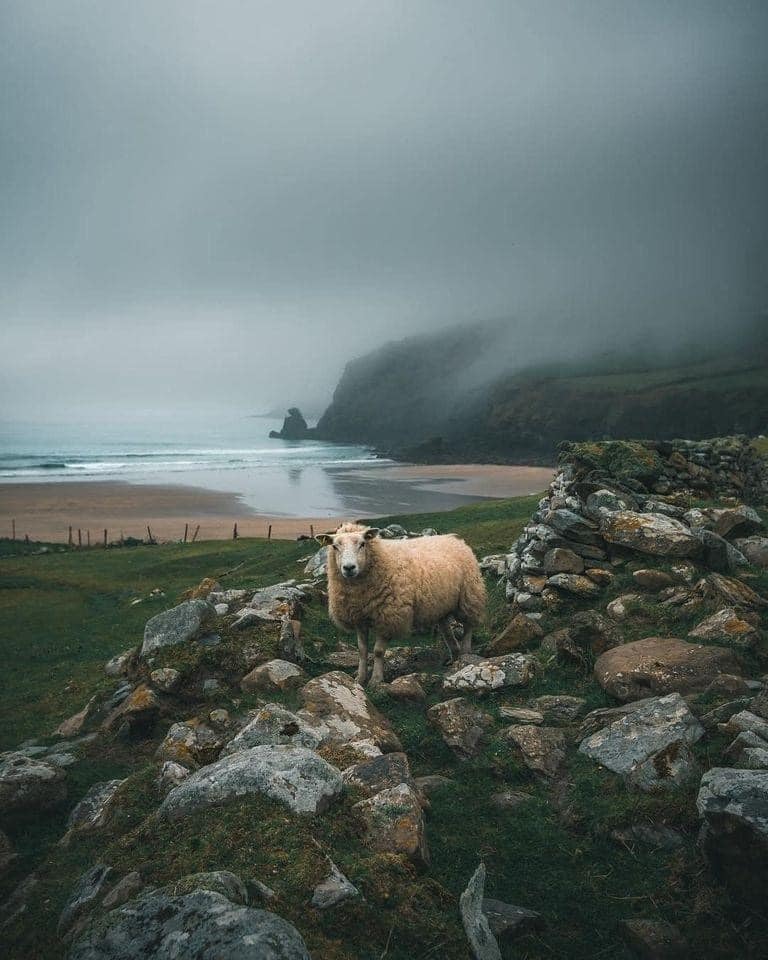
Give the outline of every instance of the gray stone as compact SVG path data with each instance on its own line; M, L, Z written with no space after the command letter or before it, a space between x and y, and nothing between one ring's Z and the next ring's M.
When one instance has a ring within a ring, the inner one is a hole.
M768 537L760 536L754 536L746 538L738 539L734 541L734 545L747 559L752 564L761 568L768 568Z
M636 513L631 511L618 511L602 516L600 524L600 529L603 536L608 542L634 550L647 555L679 558L696 556L702 551L702 543L689 528L679 521L661 514Z
M143 887L143 882L140 875L137 871L132 871L126 875L114 885L102 900L102 907L107 910L111 910L120 905L135 897Z
M143 898L164 895L171 897L184 896L200 890L210 891L225 897L233 904L248 905L249 899L247 888L239 876L229 871L223 870L197 873L184 876L145 893Z
M622 511L626 511L633 506L629 497L624 498L612 491L607 489L603 489L592 492L587 496L585 508L588 515L598 521L603 515Z
M179 763L172 761L166 761L162 765L155 783L160 793L164 795L170 790L177 786L185 779L189 776L191 771Z
M90 831L103 827L108 821L112 802L119 788L126 781L119 779L96 783L92 785L81 800L71 812L67 821L67 830Z
M144 638L140 654L141 658L147 658L162 648L187 643L197 638L215 621L216 615L213 605L202 599L186 601L151 618L145 626Z
M155 686L160 690L167 693L171 693L177 689L181 682L182 676L180 672L172 668L161 668L151 672L150 679Z
M192 768L211 763L217 758L222 747L223 741L221 736L206 724L197 719L185 722L178 722L172 725L156 752L157 759L172 761Z
M198 960L311 960L306 945L294 926L271 912L234 904L220 894L204 889L183 896L173 897L162 894L124 904L93 925L71 950L68 960L138 960L145 957L167 960L184 957L194 957Z
M221 755L226 756L257 746L284 744L306 747L313 750L318 748L324 739L324 730L322 726L312 723L278 704L268 702L264 707L260 708L255 715L224 748Z
M654 593L659 592L660 590L675 586L676 582L672 576L661 570L645 568L635 571L632 575L635 582L642 588Z
M456 698L433 705L427 712L428 721L436 726L445 742L457 755L459 759L465 760L477 755L481 748L489 730L493 725L493 718L464 698Z
M420 793L411 773L407 755L403 753L390 753L351 766L345 769L342 776L345 786L350 786L357 789L366 796L371 797L385 789L395 787L402 783L408 785L416 794Z
M496 939L491 930L489 922L483 910L485 879L485 865L481 862L460 898L460 912L464 928L473 957L477 960L501 960L501 953Z
M746 538L764 529L765 525L757 511L746 505L742 504L736 507L718 511L713 530L718 536L726 538Z
M426 831L421 801L415 791L405 782L396 786L382 790L373 796L354 804L353 809L360 817L364 826L364 843L373 850L404 855L417 866L424 867L430 863L426 839Z
M315 814L323 811L343 791L340 772L308 748L285 745L253 747L222 758L216 762L192 774L168 794L160 807L159 814L169 819L177 819L204 808L218 805L252 794L261 794L283 803L293 812L299 814Z
M694 530L696 536L702 544L701 559L708 568L723 573L729 573L736 572L740 567L748 566L748 561L744 555L721 536L704 528Z
M330 871L329 875L315 887L311 901L312 906L320 910L325 910L335 906L349 899L360 895L358 890L344 875L333 862L329 861Z
M298 585L294 579L259 589L255 592L247 605L242 608L233 624L234 629L242 629L255 624L267 622L277 622L291 612L292 605L305 599L308 595L306 586Z
M689 637L698 640L723 642L738 648L748 649L754 646L758 638L757 632L754 626L742 618L734 607L727 607L720 610L700 623L689 632Z
M748 710L743 710L731 716L726 723L726 730L730 733L738 733L744 731L749 731L754 733L762 739L768 742L768 720Z
M582 558L573 551L567 548L555 548L550 550L544 555L543 566L544 571L549 574L564 573L581 574L584 570L584 562Z
M589 598L598 596L600 592L600 586L588 577L578 574L560 573L549 577L547 581L547 585L558 589L574 596L581 598Z
M604 767L622 776L633 786L645 791L679 784L693 774L695 768L689 747L704 735L704 729L694 716L681 696L675 693L664 697L652 698L635 705L635 709L626 712L607 726L588 736L581 743L579 751Z
M565 509L557 509L549 512L546 518L548 524L560 535L570 540L579 541L589 544L597 544L599 539L596 533L596 526L589 520L571 510Z
M698 811L705 822L699 838L704 853L719 880L727 885L735 897L762 908L768 879L768 771L742 770L727 768L712 768L705 773L702 779L697 800Z
M502 703L499 706L499 713L502 718L507 720L511 720L519 724L528 724L541 725L544 721L544 716L540 711L528 708Z
M11 752L2 755L0 759L0 814L21 811L46 810L56 806L63 801L66 795L65 773L61 768L48 762L28 757L20 753Z
M321 547L307 562L304 568L304 575L316 580L327 575L327 557L328 547Z
M105 665L105 673L111 677L124 677L130 672L138 656L139 651L139 647L132 647L111 658Z
M486 918L492 933L497 940L505 945L511 944L516 938L541 928L543 924L540 914L527 909L493 899L484 898L482 902L482 911Z
M554 728L525 724L523 725L513 725L503 730L499 736L516 748L528 768L549 777L554 777L565 756L566 748L566 739L562 731Z
M483 692L527 684L536 675L537 663L533 657L518 653L512 653L507 655L480 660L476 663L470 663L445 678L443 685L445 690Z
M583 710L587 701L583 698L564 695L543 695L531 701L530 706L542 714L544 722L550 724L565 724L573 722Z
M291 662L281 659L274 659L256 667L241 680L240 687L245 692L262 692L273 693L277 690L288 690L302 685L306 680L306 675L303 670Z
M58 937L63 938L70 932L84 913L94 904L95 900L103 895L112 881L114 872L110 866L100 863L95 865L83 874L77 882L60 916L57 928Z

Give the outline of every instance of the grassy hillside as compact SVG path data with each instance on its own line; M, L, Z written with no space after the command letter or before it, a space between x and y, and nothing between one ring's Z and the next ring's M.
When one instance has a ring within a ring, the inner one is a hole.
M618 934L618 921L635 916L672 920L682 928L697 958L760 958L768 933L768 919L734 915L723 891L709 885L695 844L698 826L693 787L660 796L629 793L618 780L577 755L570 757L567 778L554 785L539 780L495 737L475 760L459 763L426 720L424 704L398 703L375 691L371 695L393 723L416 775L443 774L455 782L433 794L426 824L432 864L423 874L390 854L371 854L361 847L350 795L317 818L295 818L270 801L252 798L201 813L171 827L148 817L155 808L156 739L141 744L103 735L68 772L70 791L67 809L97 780L127 776L119 813L105 831L59 847L67 810L43 818L19 816L6 828L20 856L12 875L0 884L0 899L35 867L40 881L28 913L0 931L0 943L8 960L55 960L64 954L54 932L57 916L76 878L98 858L122 871L138 869L147 883L158 884L192 872L225 869L266 883L279 894L274 909L299 927L315 960L468 960L469 952L458 917L457 898L481 858L488 869L487 895L542 912L546 926L518 940L503 956L536 960L631 960ZM139 640L145 619L175 602L182 592L205 576L219 577L230 587L271 583L299 573L310 544L245 541L29 555L6 542L0 564L0 630L4 671L0 733L7 748L30 736L45 737L59 720L81 707L96 687L109 685L102 672L105 659ZM461 533L481 553L506 549L528 519L536 497L472 505L450 513L392 518L414 529L428 526ZM589 709L610 703L587 671L550 662L532 686L487 698L481 705L498 719L501 702L520 706L539 694L566 693L586 697ZM306 906L313 885L324 875L326 851L366 898L320 914ZM326 671L323 656L341 640L321 603L307 606L302 627L313 676ZM640 604L627 638L657 632L684 635L690 614ZM616 839L611 832L636 823L662 823L681 831L681 845L672 850ZM507 620L502 588L491 584L488 626L478 637L479 649ZM211 701L189 705L189 717L219 707L246 709L251 701L234 689ZM499 790L521 790L529 797L516 809L499 809L490 798ZM270 651L277 645L274 627L264 625L244 635ZM631 571L620 568L603 602L627 590ZM710 738L696 749L709 766L721 744ZM245 637L224 631L220 657ZM408 638L410 644L432 644L431 636ZM768 592L766 575L752 585ZM276 694L291 707L296 695Z

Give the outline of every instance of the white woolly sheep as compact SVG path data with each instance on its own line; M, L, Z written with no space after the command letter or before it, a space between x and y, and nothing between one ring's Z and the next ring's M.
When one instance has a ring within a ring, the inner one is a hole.
M385 540L378 537L379 530L347 522L335 532L318 536L317 540L328 547L329 615L340 629L356 633L359 651L358 682L366 683L369 632L375 637L372 680L375 684L383 681L383 656L389 642L394 638L438 626L451 652L459 652L448 622L452 615L465 626L460 653L471 653L472 632L484 619L486 603L485 585L474 553L464 541L453 535L423 537L407 540Z

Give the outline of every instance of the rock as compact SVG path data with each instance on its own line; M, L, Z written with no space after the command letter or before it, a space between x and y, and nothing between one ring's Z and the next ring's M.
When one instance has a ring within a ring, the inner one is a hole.
M322 547L308 560L304 569L304 575L314 579L318 579L327 575L327 557L328 547Z
M133 647L118 654L105 663L105 673L111 677L125 677L130 673L134 666L138 657L139 651L139 647Z
M358 665L359 655L356 648L342 646L337 650L328 652L323 655L323 662L327 663L336 668L348 670L356 670Z
M492 640L485 651L487 656L500 656L541 640L544 634L540 626L522 613L517 613L502 632Z
M144 638L139 657L146 659L161 648L187 643L197 638L215 621L216 615L213 605L202 599L193 599L184 602L151 618L145 626Z
M681 561L670 565L671 572L678 582L689 585L693 584L696 577L696 566L689 561Z
M251 794L261 794L283 803L293 812L299 814L313 814L321 812L342 792L342 782L340 772L308 748L286 745L253 747L222 758L192 774L166 796L159 810L160 816L174 820L207 807L214 806Z
M156 753L158 759L171 761L193 768L211 763L218 757L223 745L222 737L203 722L195 719L189 721L173 723Z
M256 692L272 692L276 690L286 690L299 687L307 679L304 671L291 662L280 659L273 659L255 668L240 681L240 687L245 693Z
M536 675L537 663L533 657L518 653L512 653L502 656L484 659L476 663L467 664L445 678L443 684L445 690L482 692L527 684Z
M497 940L506 945L511 944L516 938L541 928L543 924L540 914L530 910L485 897L482 902L482 911L486 918L492 933Z
M20 811L48 810L60 804L66 797L65 773L61 768L45 761L28 757L20 753L11 752L2 755L0 759L0 815Z
M637 594L629 593L620 596L609 603L606 608L607 615L615 621L624 621L630 614L629 606L642 598Z
M719 511L714 527L714 533L724 538L747 538L763 529L765 525L757 512L752 508L743 504L733 508Z
M378 711L367 697L363 688L343 672L331 672L310 680L299 692L305 706L299 714L309 720L313 718L326 727L323 743L346 743L357 740L371 740L382 752L402 752L402 746L386 718Z
M290 616L293 605L307 598L307 589L292 580L259 589L255 592L247 605L242 608L232 625L234 629L244 629L255 624L270 622L279 622L286 616Z
M425 702L427 696L419 678L419 674L409 674L399 677L397 677L387 685L387 691L390 696L397 700L415 702Z
M229 611L229 604L221 602L214 604L214 608L216 613L218 617L222 617L227 615Z
M408 533L404 527L398 524L392 523L380 530L380 535L385 539L400 539L408 537Z
M202 692L203 696L209 699L215 699L221 691L221 686L220 681L216 678L208 678L203 681L202 688Z
M207 717L214 725L226 728L230 726L230 717L229 712L225 709L220 708L212 710Z
M417 794L405 782L396 786L383 790L371 797L355 804L353 808L360 816L364 824L365 832L364 842L372 849L383 852L403 854L418 866L425 867L430 863L422 807Z
M290 440L294 441L307 439L313 437L313 432L309 427L299 408L292 407L288 409L281 431L270 431L269 438L276 439Z
M706 689L715 677L721 673L740 675L740 668L731 651L721 647L693 644L674 638L651 637L614 648L601 655L595 663L594 674L597 681L608 693L622 701L636 700L652 694L664 694L676 691L683 693L701 692Z
M493 725L493 718L466 699L460 697L438 703L427 711L428 720L438 729L446 745L454 751L462 761L475 756L479 753L488 731Z
M477 960L501 960L501 953L496 939L491 930L489 922L483 911L483 907L485 880L485 865L481 862L470 880L467 887L460 897L460 912L464 928L473 957Z
M733 546L729 542L712 531L703 528L694 531L702 546L701 556L703 562L709 569L725 573L737 572L738 568L749 565L747 559Z
M748 697L751 693L751 689L747 681L742 678L727 674L719 674L706 689L705 695L710 695L736 697Z
M150 679L155 687L166 693L172 693L178 688L182 680L182 676L180 672L172 668L161 668L151 672Z
M661 570L645 568L635 571L632 575L636 583L643 589L651 592L656 593L663 589L675 586L676 582L674 578L669 574Z
M590 567L585 570L586 577L599 587L604 588L608 586L613 582L614 576L610 570L604 568L594 567Z
M548 727L528 725L513 725L503 730L500 735L505 741L517 748L526 766L533 771L541 773L548 777L554 777L565 756L566 748L566 739L561 730Z
M549 512L545 519L548 524L559 534L567 539L596 545L599 541L596 532L597 528L591 521L569 509L557 509Z
M406 753L390 753L351 766L344 770L342 777L345 786L356 788L368 798L386 789L395 787L403 783L407 785L418 795L419 791L411 773Z
M206 577L196 586L190 590L184 595L184 599L208 599L212 593L216 593L221 591L221 585L214 579L210 577Z
M587 496L585 508L588 515L599 522L601 517L607 514L629 510L633 505L628 497L621 497L613 491L606 489L603 489L592 492Z
M212 892L221 895L234 904L247 905L249 900L247 887L238 875L226 870L204 872L186 875L152 890L150 896L165 895L172 897L183 896L201 890Z
M133 689L130 693L108 716L103 724L104 729L111 729L120 721L126 721L133 730L151 726L157 719L162 705L159 696L151 687L142 683Z
M697 625L687 636L693 639L726 643L737 648L749 649L754 646L758 638L758 633L752 624L740 617L736 609L732 607L727 607L722 609Z
M111 884L114 872L111 867L99 862L83 874L77 882L59 918L57 929L58 937L63 938L72 933L77 931L76 923L89 908L93 905L95 900L103 895Z
M630 785L646 791L678 785L694 774L696 768L689 747L704 735L704 729L679 694L674 693L667 696L647 699L583 740L578 751L626 779Z
M491 804L497 808L505 810L513 810L523 803L532 799L532 795L521 791L509 790L505 790L491 795L489 799Z
M667 922L638 919L621 920L620 929L625 943L637 960L687 960L691 956L688 946L677 927Z
M9 839L4 832L0 829L0 879L4 878L17 856Z
M768 742L768 721L752 712L748 710L744 710L732 715L728 720L725 725L726 730L732 734L738 733L744 731L749 731Z
M144 957L167 958L184 956L212 960L311 960L306 945L294 926L271 912L234 904L220 894L205 889L184 896L172 897L162 894L131 901L115 910L91 927L70 951L69 960L137 960Z
M752 565L762 568L768 568L768 537L760 536L754 536L747 538L734 540L734 545L746 558Z
M451 787L455 785L455 780L441 775L424 775L415 779L418 794L428 797L440 790Z
M391 680L397 677L413 673L432 672L441 668L444 660L444 652L436 646L430 647L391 646L384 653L384 672L387 680ZM353 666L357 667L357 652Z
M750 749L764 749L768 747L768 743L755 732L749 729L740 731L735 739L723 753L723 757L733 762L735 766L743 766L740 762L742 756L745 750Z
M329 860L330 872L328 876L314 888L311 905L317 909L324 910L333 907L346 900L360 895L358 890L344 875L333 862Z
M727 721L732 716L750 705L750 699L747 697L740 697L735 700L721 704L700 716L700 721L707 731L712 731L716 729L718 725Z
M537 710L501 703L499 706L499 714L504 719L511 720L519 724L528 724L541 725L544 721L544 717L542 713Z
M679 558L696 556L701 552L702 546L695 534L686 526L676 519L660 514L638 513L630 511L618 511L602 516L600 523L600 530L604 538L609 542L648 555Z
M166 761L162 765L155 783L160 793L164 795L170 790L177 786L185 779L189 776L191 771L178 763L171 761Z
M291 619L287 613L281 620L279 643L279 649L282 655L283 659L291 662L300 663L305 661L306 656L301 639L301 622L296 619Z
M766 687L752 700L751 707L751 711L768 720L768 687Z
M126 781L119 779L94 783L71 812L67 821L67 830L85 832L99 829L107 823L109 818L112 802L120 787Z
M140 875L137 871L133 871L125 875L120 881L117 882L102 900L102 907L106 910L111 910L120 905L134 898L143 887L143 882Z
M257 711L255 715L223 749L222 756L227 756L242 750L257 746L284 744L306 747L310 749L318 749L324 738L324 729L318 724L310 723L299 715L290 711L278 704L269 703Z
M568 630L570 636L577 646L596 655L623 643L623 636L617 627L609 620L604 617L596 610L589 609L580 611L572 615L569 621Z
M768 607L768 602L747 585L736 579L727 577L719 573L715 572L708 575L706 579L707 586L712 594L721 598L731 605L748 607Z
M718 879L727 885L735 897L762 908L768 876L768 771L738 770L727 768L712 768L705 773L702 779L696 804L705 824L698 840Z
M587 701L583 698L564 695L545 695L532 700L530 706L543 715L543 721L548 724L567 724L573 722L583 710Z
M549 577L547 581L548 586L553 587L580 598L590 598L599 595L600 587L588 577L582 575L574 574L560 573Z
M543 570L548 574L564 573L579 574L583 573L585 565L583 559L571 549L559 547L548 550L545 554L543 560Z
M96 712L98 697L94 696L88 702L81 710L61 723L54 732L55 736L63 737L67 738L76 736L81 733L86 723Z

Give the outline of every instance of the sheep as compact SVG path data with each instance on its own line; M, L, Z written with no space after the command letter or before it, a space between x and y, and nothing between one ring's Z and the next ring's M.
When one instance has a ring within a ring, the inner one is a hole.
M357 635L359 658L357 680L364 685L367 681L369 632L374 636L374 662L371 683L383 683L383 659L388 643L397 637L438 626L452 654L471 652L472 632L485 619L486 589L476 558L470 547L455 535L432 536L405 540L385 540L378 537L379 529L346 522L333 533L322 534L315 539L328 547L327 567L330 618L339 628ZM460 651L448 623L452 615L465 626Z

